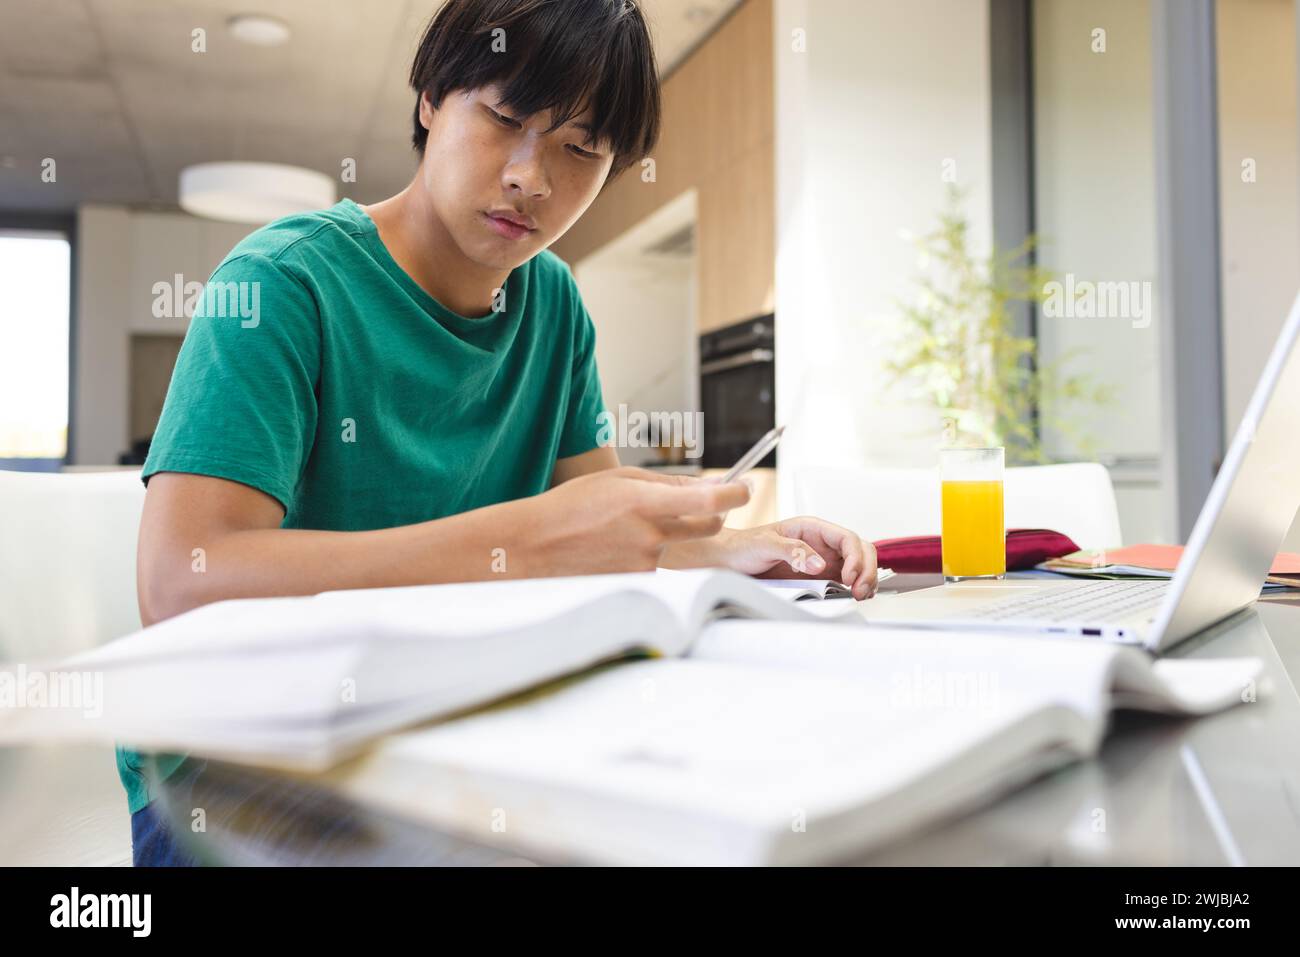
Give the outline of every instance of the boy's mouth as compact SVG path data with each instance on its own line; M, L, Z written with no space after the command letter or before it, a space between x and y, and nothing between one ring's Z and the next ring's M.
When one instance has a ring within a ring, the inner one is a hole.
M517 240L535 231L535 223L529 218L520 216L512 212L500 211L481 213L488 228L504 238L512 240Z

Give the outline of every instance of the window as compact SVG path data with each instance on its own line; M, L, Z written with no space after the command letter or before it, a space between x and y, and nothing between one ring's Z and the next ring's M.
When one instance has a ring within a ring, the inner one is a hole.
M67 234L60 231L0 229L0 468L55 470L66 456L68 430L71 249Z

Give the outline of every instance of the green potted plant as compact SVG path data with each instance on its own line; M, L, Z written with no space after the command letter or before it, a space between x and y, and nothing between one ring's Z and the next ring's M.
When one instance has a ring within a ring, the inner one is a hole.
M1041 464L1050 460L1042 444L1042 426L1054 427L1080 455L1091 456L1094 443L1068 413L1082 405L1103 405L1111 401L1112 389L1086 373L1067 370L1083 351L1074 349L1049 362L1042 361L1035 338L1017 334L1014 321L1018 304L1037 306L1046 299L1045 287L1052 275L1031 262L1036 239L1030 236L1018 248L981 257L971 252L961 192L953 188L935 230L913 240L919 253L917 293L911 303L898 303L902 321L894 355L886 364L897 380L911 384L941 415L948 444L1005 446L1008 465Z

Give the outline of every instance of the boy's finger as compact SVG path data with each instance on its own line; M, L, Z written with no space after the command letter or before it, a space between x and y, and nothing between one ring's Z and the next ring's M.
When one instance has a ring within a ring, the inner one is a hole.
M668 540L675 541L710 537L718 533L721 527L719 516L713 515L703 516L674 516L659 518L656 523Z
M703 515L720 513L745 505L750 497L750 488L740 481L724 484L696 483L671 487L655 485L648 489L646 499L649 512L654 515L665 516Z
M802 540L782 537L775 540L773 547L774 555L764 557L777 557L784 561L796 572L813 576L821 575L827 569L827 563L815 547Z
M690 485L700 481L699 477L677 473L665 473L654 470L631 466L623 466L616 471L631 478L660 484L675 485Z

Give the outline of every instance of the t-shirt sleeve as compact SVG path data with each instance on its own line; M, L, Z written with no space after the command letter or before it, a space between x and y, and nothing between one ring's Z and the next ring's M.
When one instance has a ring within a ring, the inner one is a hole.
M144 482L161 470L200 474L238 481L267 493L289 509L315 437L321 348L319 310L311 293L286 267L261 254L245 254L226 260L210 278L198 303L182 346L142 474Z
M574 299L576 316L575 345L570 394L557 458L564 458L584 453L599 446L597 437L602 425L599 417L605 410L595 356L595 330L593 321L574 288Z

